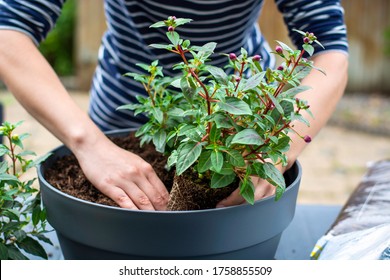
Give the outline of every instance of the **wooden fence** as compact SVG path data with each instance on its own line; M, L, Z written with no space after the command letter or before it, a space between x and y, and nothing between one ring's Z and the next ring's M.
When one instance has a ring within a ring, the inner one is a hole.
M349 74L348 91L353 92L365 92L369 93L376 92L385 93L390 95L390 54L385 55L385 47L389 48L390 38L386 41L385 36L386 29L390 34L390 0L343 0L342 4L345 10L345 16L348 32L350 47L350 54L349 59L350 63ZM81 89L85 89L89 88L91 78L96 61L101 36L105 28L105 24L103 8L103 0L84 0L78 2L77 49L77 76L78 84ZM274 0L265 0L265 4L260 21L261 29L269 41L272 42L277 39L288 42L287 33L280 14L275 7Z

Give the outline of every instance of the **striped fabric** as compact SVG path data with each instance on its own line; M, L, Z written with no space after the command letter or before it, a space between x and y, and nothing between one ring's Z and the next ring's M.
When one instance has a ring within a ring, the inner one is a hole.
M90 116L102 130L108 130L135 126L146 121L146 117L140 116L134 117L131 111L115 111L118 106L135 101L136 94L145 94L142 87L130 78L122 76L127 72L140 72L135 63L149 63L157 58L166 68L179 61L176 56L164 51L150 48L149 44L166 42L164 28L150 30L149 26L155 22L171 16L190 18L194 21L177 29L183 37L189 39L193 45L202 45L206 42L212 41L218 43L216 53L238 53L241 47L247 49L250 55L261 54L264 67L273 66L274 57L269 55L269 46L262 36L257 23L263 0L116 0L105 0L105 8L108 28L102 39L102 43L99 53L99 62L93 80L91 91ZM299 46L301 39L291 29L308 30L316 35L328 50L348 51L345 26L343 20L343 10L338 0L320 0L316 1L300 0L275 0L279 9L283 15L293 41ZM25 0L0 0L0 29L9 29L18 30L28 35L37 44L42 41L53 26L59 14L64 1ZM222 66L226 61L226 57L216 55L213 64Z

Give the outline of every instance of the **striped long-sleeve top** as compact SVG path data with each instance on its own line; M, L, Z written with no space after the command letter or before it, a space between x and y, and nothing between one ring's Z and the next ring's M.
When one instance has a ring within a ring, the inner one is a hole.
M107 29L102 39L97 65L91 88L89 115L102 130L133 127L146 121L145 115L134 116L132 112L127 110L115 110L121 105L136 102L135 95L146 94L142 86L130 78L122 75L128 72L140 72L135 63L149 63L156 59L166 68L179 61L177 57L171 53L148 47L149 44L166 42L165 30L148 28L152 24L171 16L194 19L192 23L179 27L181 36L190 40L193 45L202 45L207 42L217 42L216 53L238 53L242 46L251 55L259 54L262 58L263 67L271 67L275 60L269 53L269 47L257 24L262 6L264 0L108 0L104 0ZM325 51L319 48L316 53L335 50L344 52L348 51L347 37L340 0L275 0L288 28L290 37L296 46L301 45L301 37L293 29L313 32L325 47ZM11 29L25 33L38 45L53 27L61 11L64 0L0 0L0 29ZM214 57L213 63L220 66L226 63L226 56Z

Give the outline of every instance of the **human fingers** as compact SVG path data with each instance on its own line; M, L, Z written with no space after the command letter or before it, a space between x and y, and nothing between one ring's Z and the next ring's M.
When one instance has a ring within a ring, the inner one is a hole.
M255 201L274 195L276 190L275 186L274 186L262 178L253 176L252 179L252 181L255 187Z
M216 206L216 208L228 207L229 206L239 205L243 203L245 203L245 200L241 195L238 187L237 189L232 192L229 196L219 202Z

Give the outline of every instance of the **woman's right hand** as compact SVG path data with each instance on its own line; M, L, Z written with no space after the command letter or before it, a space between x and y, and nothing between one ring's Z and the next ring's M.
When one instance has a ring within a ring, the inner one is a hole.
M120 207L132 209L149 210L166 210L169 195L167 190L153 169L152 166L137 155L127 151L117 146L109 140L102 140L101 143L86 148L78 149L75 154L83 171L88 179L96 188L116 202Z

